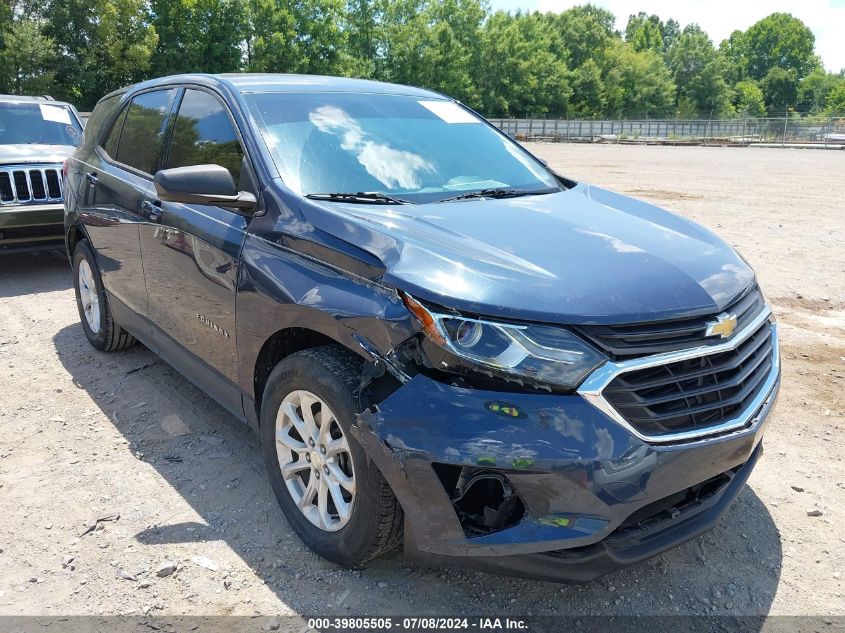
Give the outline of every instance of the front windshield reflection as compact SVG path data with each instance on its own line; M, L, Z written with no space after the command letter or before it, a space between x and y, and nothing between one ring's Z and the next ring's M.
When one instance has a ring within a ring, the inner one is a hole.
M341 148L354 153L358 161L368 173L389 189L397 189L408 190L421 188L421 171L433 171L433 165L417 154L393 148L386 144L370 140L360 126L343 110L335 106L328 105L317 108L309 114L309 119L320 131L339 136L341 140Z
M460 193L496 188L510 188L547 193L560 188L554 176L538 161L516 144L457 103L446 99L435 101L406 95L333 92L281 92L244 95L284 183L299 194L377 192L417 203L440 201Z

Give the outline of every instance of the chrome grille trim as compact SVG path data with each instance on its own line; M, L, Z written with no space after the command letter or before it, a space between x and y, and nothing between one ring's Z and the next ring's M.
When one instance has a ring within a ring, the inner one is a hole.
M722 314L729 314L737 317L737 327L742 328L761 312L765 307L765 301L756 281L720 311L691 317L683 317L653 321L605 325L583 325L571 326L575 331L588 339L612 359L617 361L708 345L716 345L723 340L708 337L707 329L713 319Z
M776 323L771 323L772 366L762 388L757 395L739 415L714 425L692 430L654 436L642 434L621 415L603 396L604 389L620 374L733 350L757 331L771 316L771 309L767 304L761 313L739 332L723 343L664 353L617 362L609 361L592 372L585 380L576 392L584 398L592 405L619 424L636 437L646 442L654 444L664 444L696 440L737 430L746 426L767 400L778 379L780 371L780 357Z
M8 165L0 166L0 206L46 204L63 202L62 164L25 165ZM37 174L36 181L41 183L35 187L42 189L36 192L33 188L33 174ZM36 197L36 193L43 194Z

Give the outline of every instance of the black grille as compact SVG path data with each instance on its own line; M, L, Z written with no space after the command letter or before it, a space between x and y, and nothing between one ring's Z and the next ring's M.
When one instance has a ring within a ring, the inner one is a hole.
M620 374L603 391L604 398L640 433L654 437L688 431L702 431L738 416L759 393L773 366L773 349L771 335L771 324L767 321L752 335L732 350Z
M14 201L15 197L11 182L11 178L9 172L0 172L0 199L4 202L9 202Z
M615 359L623 359L724 342L719 336L705 337L707 324L715 319L716 313L695 317L675 320L619 325L597 325L579 326L574 328ZM739 331L756 317L764 307L764 302L758 287L754 286L748 291L721 311L736 315L738 322L734 332Z
M29 188L25 171L13 171L13 177L18 201L25 201L30 200Z
M48 191L50 198L59 199L63 196L62 195L60 180L57 170L53 169L49 169L45 171Z
M36 200L46 200L46 189L42 172L35 170L31 170L29 175L30 175L31 190L32 198Z

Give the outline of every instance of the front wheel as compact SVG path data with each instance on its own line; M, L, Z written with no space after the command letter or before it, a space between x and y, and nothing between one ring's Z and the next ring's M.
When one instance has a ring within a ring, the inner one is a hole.
M264 456L274 493L292 528L313 551L327 559L343 565L356 565L376 557L395 547L401 540L403 513L395 497L379 471L367 458L351 431L357 411L354 393L360 379L360 360L339 346L325 346L293 354L277 365L268 379L262 400L261 433Z
M73 261L74 286L79 314L84 332L91 345L100 351L115 351L127 348L135 343L134 337L120 327L113 319L108 301L94 255L88 243L83 240L78 243L74 252Z

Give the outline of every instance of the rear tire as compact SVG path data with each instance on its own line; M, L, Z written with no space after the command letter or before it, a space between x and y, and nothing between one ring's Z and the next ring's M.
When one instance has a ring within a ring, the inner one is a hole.
M281 361L271 373L265 386L261 409L261 435L263 452L272 488L289 524L311 550L330 561L347 566L358 565L388 552L399 544L402 536L403 512L391 489L378 469L368 458L350 430L358 412L356 393L360 382L361 360L340 346L332 345L298 352ZM309 485L326 485L328 502L320 509L317 493L312 490L313 500L309 503ZM344 498L338 498L338 481L344 482ZM327 443L322 441L321 429L331 434ZM339 453L334 453L330 446L343 446ZM352 507L345 518L343 507ZM287 478L282 473L282 464L286 466ZM320 453L325 444L331 448Z
M94 254L87 241L83 240L76 245L73 258L74 285L77 305L83 330L90 344L98 350L109 352L125 349L135 344L136 340L133 336L124 330L113 320L111 311Z

